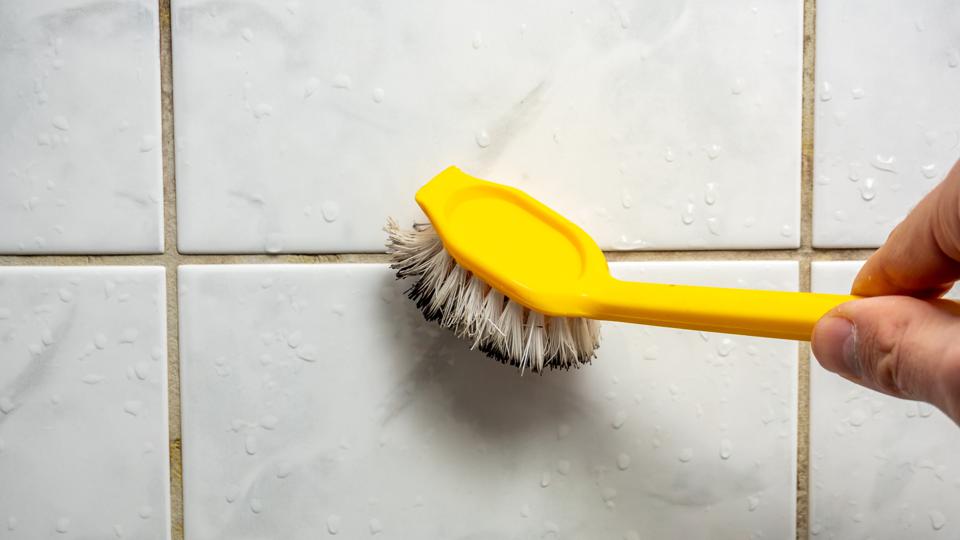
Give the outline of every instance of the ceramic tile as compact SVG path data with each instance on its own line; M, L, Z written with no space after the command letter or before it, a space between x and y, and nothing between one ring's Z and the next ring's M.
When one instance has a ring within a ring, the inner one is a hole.
M401 538L793 538L795 525L796 343L616 324L606 324L599 358L583 370L524 376L475 352L433 323L426 323L385 266L384 265L186 266L179 270L185 524L187 538L317 538L326 536ZM792 262L615 263L619 277L657 281L797 289L797 265Z
M132 538L149 540L169 538L169 499L167 433L164 268L155 267L0 267L0 479L0 539L81 538Z
M930 405L897 399L860 387L826 371L813 360L811 370L810 442L811 446L811 538L823 539L864 538L933 538L956 537L960 529L955 510L960 504L960 457L954 449L960 447L960 431L950 419ZM814 262L812 270L812 288L820 292L847 293L862 262Z
M409 4L346 1L306 2L173 0L172 7L180 249L187 252L348 252L384 250L381 228L388 215L406 223L420 216L412 197L417 187L452 163L477 176L521 187L583 226L607 249L721 248L785 248L798 247L802 1L707 0L504 2L484 3L432 0Z
M91 0L4 1L0 7L0 69L4 81L0 90L0 253L128 253L161 252L163 247L158 24L157 1L145 0L102 2Z
M814 198L814 244L819 247L877 247L919 199L942 179L960 154L960 70L960 3L945 1L905 2L894 0L822 0L817 3Z

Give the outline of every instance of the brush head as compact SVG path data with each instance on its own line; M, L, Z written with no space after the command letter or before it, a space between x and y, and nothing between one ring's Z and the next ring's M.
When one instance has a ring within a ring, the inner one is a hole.
M458 337L471 341L473 346L500 362L536 372L547 369L579 367L593 360L600 339L599 324L591 319L548 316L525 307L507 297L458 264L444 248L441 238L430 224L415 224L411 230L401 230L395 220L390 219L385 229L388 235L387 250L393 261L390 267L396 270L398 279L415 279L407 293L427 319L454 331Z

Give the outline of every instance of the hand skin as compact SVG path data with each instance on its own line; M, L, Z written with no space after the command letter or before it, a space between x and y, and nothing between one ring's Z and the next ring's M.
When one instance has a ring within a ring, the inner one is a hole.
M842 304L822 318L815 327L811 340L813 353L823 367L863 386L897 397L930 402L960 424L960 312L952 313L917 298L935 298L945 293L960 276L960 161L940 184L930 192L892 232L883 246L869 258L854 281L851 294L873 297Z

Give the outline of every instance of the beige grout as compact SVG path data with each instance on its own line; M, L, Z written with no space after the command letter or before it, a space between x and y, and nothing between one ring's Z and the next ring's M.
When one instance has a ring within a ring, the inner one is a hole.
M803 11L803 60L802 83L801 148L801 229L800 291L811 291L811 260L819 260L821 256L836 257L838 252L819 251L812 249L814 131L815 113L814 109L816 44L815 38L816 0L804 0ZM809 377L810 357L808 343L801 343L798 350L797 419L796 540L809 539L809 497L810 477L809 473L810 383Z
M151 255L0 255L0 265L11 266L47 265L155 265L166 267L168 347L168 375L171 526L173 540L184 540L183 515L178 311L177 267L184 264L296 264L389 263L388 255L373 253L322 254L184 254L177 250L177 225L176 206L171 14L170 0L159 0L164 217L164 253ZM872 253L872 249L817 249L812 246L813 133L814 113L815 20L816 0L804 0L801 148L801 219L799 248L779 250L704 250L605 252L609 261L640 261L793 260L799 263L800 290L810 291L811 262L817 261L865 259ZM809 531L809 373L810 357L808 344L801 344L798 357L798 393L796 527L797 539L807 539Z

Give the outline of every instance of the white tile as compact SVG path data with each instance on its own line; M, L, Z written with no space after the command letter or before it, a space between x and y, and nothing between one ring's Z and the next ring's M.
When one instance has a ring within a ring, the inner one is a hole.
M814 244L819 247L877 247L919 199L942 179L960 154L960 62L960 3L945 1L853 0L822 0L817 3L814 198Z
M419 215L412 197L418 187L452 163L482 178L520 186L584 227L607 249L798 247L802 1L706 0L673 1L525 0L491 3L437 0L406 3L349 1L306 2L173 0L179 249L189 252L347 252L384 250L381 228L388 215L406 223Z
M960 444L960 431L953 422L933 406L894 398L860 387L825 370L813 360L811 370L810 427L811 461L811 538L913 538L917 539L956 537L960 528L955 509L960 505L960 458L956 451ZM847 293L862 262L814 262L812 270L812 287L817 292Z
M149 540L169 539L169 496L164 268L155 267L0 267L0 506L0 539L79 538L132 538Z
M615 324L605 325L600 357L582 370L525 376L474 351L437 325L425 322L384 265L188 266L180 268L180 303L185 525L187 538L320 538L334 531L344 538L363 538L378 530L383 538L748 538L793 538L795 526L796 343ZM797 265L791 262L615 264L618 275L635 279L797 289Z
M0 136L0 253L139 253L163 250L158 21L156 0L95 1L91 0L15 0L0 3Z

